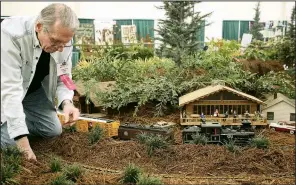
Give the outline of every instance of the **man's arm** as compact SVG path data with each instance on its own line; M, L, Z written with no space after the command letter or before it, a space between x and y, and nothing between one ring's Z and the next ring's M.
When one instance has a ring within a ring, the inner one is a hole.
M5 33L1 29L1 103L3 107L5 116L7 120L8 132L11 140L20 135L24 135L29 134L27 126L25 122L25 115L23 109L22 101L23 91L23 80L21 70L22 65L22 61L20 55L20 49L14 41L9 34Z
M57 88L57 94L58 102L57 106L62 109L63 109L64 104L63 106L65 100L72 102L73 96L74 96L74 92L73 90L69 90L61 80L59 76L58 75ZM72 64L72 51L73 47L69 48L70 52L71 51L68 57L67 56L68 60L66 62L69 67L69 74L67 74L71 80L72 78L71 70Z
M66 86L61 80L59 76L58 78L57 87L58 106L58 107L63 110L65 117L65 122L76 120L78 119L79 115L80 114L78 109L73 105L72 101L74 93L74 91L73 90L69 90ZM73 48L71 46L70 51L71 51L69 56L68 57L67 64L69 67L69 74L67 74L71 80L72 78L71 70L72 66L72 50ZM70 114L72 117L72 119L70 119Z
M7 120L7 128L10 139L15 139L17 145L20 150L25 153L27 159L31 159L36 160L36 157L31 148L28 139L26 135L29 134L27 126L25 120L25 115L23 109L22 101L23 91L23 80L21 71L22 63L20 49L12 38L9 34L5 33L1 29L1 102L4 114Z

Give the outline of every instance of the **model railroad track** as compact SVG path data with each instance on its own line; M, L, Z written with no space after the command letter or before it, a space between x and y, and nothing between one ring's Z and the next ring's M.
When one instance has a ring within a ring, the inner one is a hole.
M178 179L195 180L199 179L218 180L230 180L230 179L238 181L248 181L252 179L249 177L221 176L212 176L214 175L208 176L193 176L189 175L171 174L148 174L151 176L164 178L173 179ZM115 174L119 175L123 174L123 171L119 170L115 170L104 168L93 166L87 165L80 163L75 162L75 164L79 165L80 166L86 170L89 171L102 174ZM280 178L289 178L294 179L296 175L292 174L270 174L270 176L268 177L264 177L267 181L267 179ZM73 164L73 162L67 161L63 159L61 159L64 163L69 164ZM47 157L51 157L51 156L47 154L41 153L41 155L43 155Z

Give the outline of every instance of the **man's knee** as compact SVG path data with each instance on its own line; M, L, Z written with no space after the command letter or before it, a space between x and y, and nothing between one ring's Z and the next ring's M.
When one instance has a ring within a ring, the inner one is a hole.
M45 133L45 137L51 138L59 136L62 134L62 127L60 123L58 124L53 124L51 128Z

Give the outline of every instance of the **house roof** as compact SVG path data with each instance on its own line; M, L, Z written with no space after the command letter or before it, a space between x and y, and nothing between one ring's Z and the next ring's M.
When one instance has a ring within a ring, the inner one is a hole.
M208 96L215 93L222 91L227 91L237 95L256 102L260 104L265 104L264 102L255 97L242 92L236 90L226 86L222 85L212 85L195 91L187 94L179 98L179 106L184 106L184 105L189 103L200 99Z
M109 92L113 90L116 82L114 81L109 81L105 82L97 82L93 84L90 90L90 98L91 102L93 102L96 107L100 106L99 101L96 95L96 92ZM86 96L86 86L81 80L75 82L76 86L76 93L77 91L80 96Z
M280 93L277 93L277 97L278 98L274 99L274 95L270 95L264 103L267 105L262 108L265 109L266 109L275 105L281 102L284 102L294 107L295 107L295 101L294 99L290 99L284 95Z

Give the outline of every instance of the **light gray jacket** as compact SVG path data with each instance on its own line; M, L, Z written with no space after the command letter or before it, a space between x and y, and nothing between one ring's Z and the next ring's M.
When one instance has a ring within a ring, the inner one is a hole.
M33 79L35 72L37 63L42 52L40 45L35 32L35 22L37 17L10 17L2 21L1 26L1 123L7 121L8 133L11 139L24 134L29 134L28 129L26 125L22 102ZM74 92L66 87L57 75L57 65L66 61L68 66L72 66L71 58L72 54L72 47L66 47L63 52L50 53L50 66L49 75L44 78L42 85L49 100L54 104L55 96L57 93L58 101L59 106L63 100L67 99L72 100ZM71 73L67 75L71 77Z

